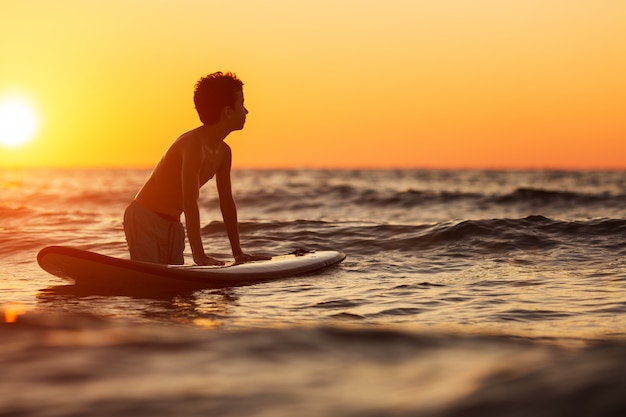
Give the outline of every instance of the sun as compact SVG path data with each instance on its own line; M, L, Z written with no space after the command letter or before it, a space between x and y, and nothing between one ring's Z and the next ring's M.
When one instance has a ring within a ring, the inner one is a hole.
M11 148L18 147L25 144L34 137L38 126L37 119L31 105L22 99L16 98L8 98L0 101L0 144L6 147Z

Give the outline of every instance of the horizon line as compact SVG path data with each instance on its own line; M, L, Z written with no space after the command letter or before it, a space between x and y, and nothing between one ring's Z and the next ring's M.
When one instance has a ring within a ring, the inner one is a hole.
M231 170L288 171L292 170L313 171L321 171L325 170L334 171L448 171L626 171L626 167L610 166L586 166L582 167L568 166L495 166L407 166L402 165L394 166L356 165L352 166L316 166L312 165L290 166L233 166ZM66 170L152 170L157 164L153 165L142 164L134 165L101 164L87 165L66 165L62 164L40 165L26 165L0 166L0 171L9 170L53 169Z

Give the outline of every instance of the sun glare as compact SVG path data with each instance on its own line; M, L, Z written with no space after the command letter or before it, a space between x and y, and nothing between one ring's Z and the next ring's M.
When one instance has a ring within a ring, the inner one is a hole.
M34 137L37 129L37 120L34 112L32 108L26 101L16 98L8 98L0 101L0 144L5 147L11 148L20 146L25 144Z

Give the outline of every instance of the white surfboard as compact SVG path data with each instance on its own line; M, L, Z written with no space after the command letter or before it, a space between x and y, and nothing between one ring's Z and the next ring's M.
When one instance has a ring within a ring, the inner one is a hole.
M46 271L56 276L73 282L78 286L87 286L101 288L151 289L164 287L186 289L230 287L296 276L313 272L339 263L345 259L345 254L335 251L324 251L304 252L274 257L270 260L228 265L220 267L214 266L164 265L121 259L75 248L60 246L50 246L42 249L37 256L38 263Z

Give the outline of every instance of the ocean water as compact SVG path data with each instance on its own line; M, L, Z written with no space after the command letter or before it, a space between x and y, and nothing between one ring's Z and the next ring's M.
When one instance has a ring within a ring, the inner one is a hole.
M121 221L124 208L148 176L147 170L32 169L0 171L0 304L8 313L25 310L15 323L0 324L0 364L6 376L0 383L0 415L231 415L304 416L625 415L626 325L626 174L619 171L239 170L232 172L244 251L275 256L298 248L339 250L348 254L344 263L317 274L248 286L146 297L140 295L83 293L37 267L36 253L46 245L69 245L113 256L127 257ZM230 251L222 224L213 182L204 187L200 204L205 248L210 255L229 261ZM77 389L82 395L63 395Z

